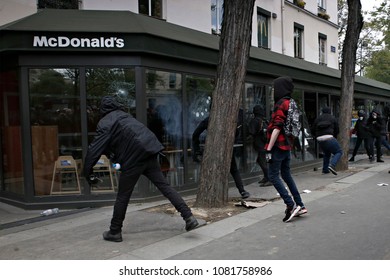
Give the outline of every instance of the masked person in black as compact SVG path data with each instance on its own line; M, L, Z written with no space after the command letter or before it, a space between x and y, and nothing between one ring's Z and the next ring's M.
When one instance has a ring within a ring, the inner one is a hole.
M357 138L356 139L356 143L353 152L352 157L348 161L353 162L360 146L363 141L364 141L364 145L366 152L369 157L371 157L369 143L370 133L368 129L367 124L366 114L363 110L359 110L358 114L358 118L352 131L352 134L356 134Z
M207 130L209 119L209 117L201 121L193 133L192 137L193 157L194 162L200 162L197 155L200 155L200 143L199 138L203 131ZM235 184L242 198L245 199L250 197L250 193L245 190L237 164L235 158L235 152L233 148L233 153L231 161L230 172L235 182ZM238 119L239 119L236 134L236 139L239 138L239 131L242 127L242 122L240 119L240 113Z
M369 117L367 121L367 125L369 129L371 136L369 139L370 159L371 162L374 161L374 142L375 144L377 158L377 162L384 162L381 158L382 154L381 152L382 134L384 123L379 111L376 109L374 109Z
M314 129L313 134L315 135L320 147L323 152L323 167L322 172L325 174L330 172L337 176L336 166L341 157L343 152L337 140L337 136L339 132L339 126L336 118L332 115L329 107L322 108L322 113L314 122Z
M268 121L265 118L265 111L261 105L256 105L253 109L254 116L249 123L248 132L252 135L253 139L253 147L257 154L256 162L260 167L263 173L263 179L259 181L260 186L272 186L272 184L268 178L268 169L266 159L266 152L264 147L267 140L266 134L268 125Z
M103 238L109 241L122 242L122 228L128 204L134 188L140 176L145 175L161 192L166 197L167 197L181 215L185 221L187 231L194 229L198 224L198 222L185 202L175 189L171 187L162 173L158 159L158 155L164 148L155 135L144 125L123 110L124 107L112 96L107 96L102 99L100 107L100 112L102 117L97 126L96 135L93 141L89 146L87 154L84 163L84 174L87 180L91 184L96 183L95 179L90 175L93 175L93 167L97 162L102 154L109 155L112 161L121 165L121 175L119 179L118 191L114 207L113 216L111 221L110 230L103 233Z

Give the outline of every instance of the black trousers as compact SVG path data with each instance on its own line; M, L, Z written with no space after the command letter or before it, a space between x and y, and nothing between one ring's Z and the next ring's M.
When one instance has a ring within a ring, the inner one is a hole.
M364 145L367 155L369 156L371 155L369 143L369 139L367 138L365 138L357 137L356 143L354 148L352 156L355 157L361 144L364 140Z
M111 219L110 231L113 233L121 232L127 209L134 188L140 176L143 175L147 177L172 204L181 215L185 219L191 216L192 212L185 202L176 190L172 188L163 174L156 154L143 161L138 162L135 166L130 169L122 171L120 176L117 195L114 207L112 221Z
M234 180L235 184L237 188L240 193L244 191L244 188L240 173L238 169L234 154L233 154L231 162L230 171L231 174Z
M373 136L369 138L369 144L370 156L372 156L373 157L375 153L373 152L375 152L374 148L374 144L375 144L377 159L377 160L380 159L382 155L381 150L381 143L382 139L381 136L377 136L375 137Z
M266 160L266 154L265 150L260 150L262 151L258 151L258 153L256 161L259 165L262 170L263 174L265 179L268 180L268 168Z

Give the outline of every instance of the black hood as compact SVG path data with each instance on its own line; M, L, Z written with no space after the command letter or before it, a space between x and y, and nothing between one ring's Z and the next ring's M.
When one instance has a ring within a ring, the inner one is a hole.
M288 96L290 98L294 88L293 82L291 78L286 76L287 77L280 77L278 78L273 81L274 93L274 101L276 102L282 98Z
M117 101L115 97L111 96L106 96L102 98L100 106L100 111L101 117L102 117L111 112L117 110L123 110L123 106Z
M323 113L326 114L324 113L330 114L331 113L331 109L329 107L325 107L322 109L322 113Z
M253 114L256 116L263 116L264 118L265 114L265 111L262 105L258 105L254 106L253 110Z
M361 110L359 110L358 115L360 117L365 117L366 116L365 111Z

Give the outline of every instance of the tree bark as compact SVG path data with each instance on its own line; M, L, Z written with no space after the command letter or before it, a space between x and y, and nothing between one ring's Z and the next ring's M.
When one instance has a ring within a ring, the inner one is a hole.
M213 93L212 102L205 146L201 167L199 187L195 204L198 207L210 208L215 207L221 207L227 204L228 198L228 185L233 148L238 114L241 101L241 96L244 89L244 81L246 72L246 68L251 42L251 30L254 7L255 0L238 1L234 0L224 0L224 11L221 35L219 49L219 60L216 81L216 87Z
M340 112L346 112L340 114L339 120L340 128L340 133L338 137L341 147L344 152L338 167L341 170L348 170L348 160L350 136L349 134L351 127L351 113L354 90L355 74L356 54L359 36L363 25L363 18L361 12L361 5L360 0L348 0L348 24L342 54L341 85Z

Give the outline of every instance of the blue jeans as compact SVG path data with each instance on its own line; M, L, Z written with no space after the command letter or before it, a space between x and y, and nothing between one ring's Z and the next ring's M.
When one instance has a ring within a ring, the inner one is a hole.
M322 172L325 173L329 173L328 167L330 165L334 168L337 164L341 157L343 153L343 152L336 138L333 137L329 139L324 141L318 141L319 145L319 146L323 152L323 167ZM332 159L331 155L333 155Z
M268 178L280 195L284 202L288 207L293 207L294 203L302 207L304 206L301 197L294 181L291 175L290 166L290 162L291 156L290 151L281 150L275 146L272 150L272 161L269 165L268 172ZM287 184L287 185L292 197L289 194L279 176L279 172L284 182Z

